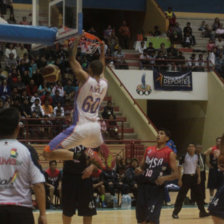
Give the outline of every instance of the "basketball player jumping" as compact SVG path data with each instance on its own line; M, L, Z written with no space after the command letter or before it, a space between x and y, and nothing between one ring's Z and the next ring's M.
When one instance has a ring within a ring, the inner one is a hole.
M101 103L105 96L107 91L108 86L107 82L104 77L105 62L104 43L100 44L100 56L99 60L94 60L89 64L88 73L82 69L81 65L76 59L77 49L79 42L80 38L77 38L74 42L74 46L70 58L70 64L73 71L79 83L79 90L74 101L73 124L53 139L44 150L44 157L51 160L54 159L67 160L71 160L75 158L75 153L68 150L75 147L81 145L85 146L86 148L95 148L101 145L103 141L100 124L98 121L98 113ZM94 152L89 149L88 150L90 154Z
M208 208L212 217L214 224L224 224L224 185L222 185L219 189L215 195ZM220 154L220 158L223 157L224 153L224 134L221 139L220 147L219 147L221 155ZM223 164L220 164L219 163L218 167L220 171L224 172L224 168ZM223 161L221 162L223 163Z

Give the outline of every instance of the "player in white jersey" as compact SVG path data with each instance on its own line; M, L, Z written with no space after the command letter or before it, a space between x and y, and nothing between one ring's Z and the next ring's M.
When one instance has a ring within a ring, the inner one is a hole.
M82 145L88 148L95 148L101 145L103 141L100 124L98 120L98 113L101 103L105 96L108 88L107 82L104 77L105 59L104 47L104 43L101 44L100 49L100 56L99 60L95 60L91 62L88 69L88 73L82 69L80 63L76 60L77 48L80 39L75 39L74 45L70 59L70 64L73 71L79 83L79 90L76 96L74 103L74 107L73 124L53 139L44 150L44 156L49 159L63 159L68 160L72 159L73 154L69 151L64 149L70 149L80 145Z
M19 130L19 122L20 116L18 110L14 108L9 108L7 109L0 110L0 182L0 223L5 224L34 224L34 220L32 212L32 204L31 185L33 185L34 192L38 203L38 207L40 211L39 224L47 224L45 206L45 190L44 185L45 179L38 164L37 156L35 156L35 150L29 146L27 147L16 140Z

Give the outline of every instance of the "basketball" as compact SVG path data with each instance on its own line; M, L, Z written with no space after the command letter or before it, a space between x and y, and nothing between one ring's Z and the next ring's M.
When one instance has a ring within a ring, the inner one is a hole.
M60 78L60 68L59 70L58 66L51 64L50 64L46 66L42 69L42 73L41 71L44 81L51 82L57 82Z

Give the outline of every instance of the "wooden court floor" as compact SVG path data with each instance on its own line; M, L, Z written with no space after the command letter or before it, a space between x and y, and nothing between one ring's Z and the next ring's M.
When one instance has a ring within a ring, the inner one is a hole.
M199 211L196 207L194 208L183 208L179 214L179 219L173 219L171 216L173 209L174 208L166 208L162 209L161 213L160 224L211 224L213 223L210 217L203 218L199 218ZM99 211L97 215L93 217L93 224L137 224L135 216L135 210L106 210L102 211L103 210ZM61 213L61 211L48 211L47 214L48 220L48 224L62 224ZM72 224L82 224L82 218L77 216L73 216ZM37 221L38 213L34 212L35 219L35 223L39 223Z

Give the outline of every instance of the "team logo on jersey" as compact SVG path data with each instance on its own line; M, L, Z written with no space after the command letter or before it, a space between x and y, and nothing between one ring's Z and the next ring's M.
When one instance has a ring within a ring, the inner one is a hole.
M157 158L153 157L153 158L146 157L146 161L145 162L148 166L148 168L153 168L157 167L162 166L163 162L164 159L162 158Z
M10 157L13 158L17 158L18 154L17 149L13 148L14 149L11 149L10 153Z
M0 188L9 188L13 187L13 183L15 182L18 175L18 171L16 169L14 173L10 178L6 179L1 179L0 177Z
M146 79L145 81L146 77L146 74L144 73L141 78L141 84L137 85L136 92L140 95L149 95L152 91L152 90L151 86L146 84Z

